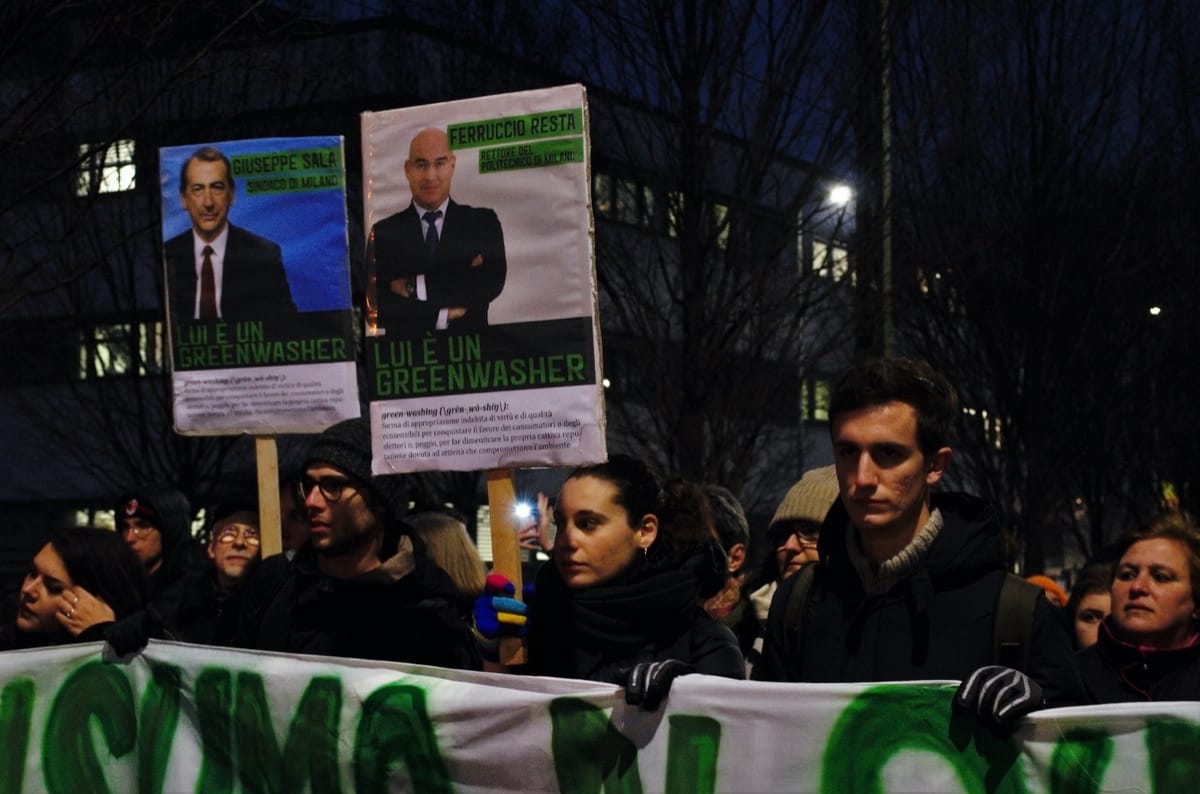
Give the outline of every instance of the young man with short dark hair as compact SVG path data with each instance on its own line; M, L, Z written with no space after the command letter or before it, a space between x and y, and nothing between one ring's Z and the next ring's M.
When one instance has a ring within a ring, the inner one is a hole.
M873 360L850 370L837 385L829 408L839 496L821 528L818 549L820 559L810 575L789 577L772 601L763 656L753 675L758 680L833 682L957 679L977 687L960 689L960 704L999 725L1042 705L1048 703L1078 702L1080 691L1068 638L1052 607L1041 597L1022 619L1027 629L1027 669L1019 672L997 665L996 619L1002 586L1007 576L1002 534L993 512L983 501L965 494L933 492L952 460L951 431L959 409L951 383L923 362L897 358ZM809 588L798 605L793 595L798 587Z
M373 476L369 430L365 419L352 419L333 426L319 436L309 451L296 495L308 509L312 528L309 540L291 560L280 554L263 561L244 594L238 641L241 646L267 650L384 660L465 669L480 669L482 663L474 636L454 607L455 589L448 575L426 559L422 546L403 528L399 518L408 508L407 480L400 476Z

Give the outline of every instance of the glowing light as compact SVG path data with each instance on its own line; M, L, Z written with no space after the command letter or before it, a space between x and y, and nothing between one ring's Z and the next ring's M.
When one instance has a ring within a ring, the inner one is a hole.
M841 207L847 206L853 198L853 192L849 185L841 184L837 184L830 189L828 197L831 204Z

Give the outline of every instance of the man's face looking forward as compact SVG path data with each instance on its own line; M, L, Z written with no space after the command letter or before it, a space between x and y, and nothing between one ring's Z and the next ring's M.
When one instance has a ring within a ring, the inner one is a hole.
M418 134L411 143L409 157L404 166L414 203L423 210L436 210L449 196L456 163L455 155L450 151L446 134L440 130L430 129Z
M219 584L224 588L229 588L244 580L252 565L260 558L261 551L257 512L247 510L235 512L218 520L214 524L208 550L208 556L215 563Z
M189 214L193 229L198 236L208 242L214 240L226 226L228 212L234 201L234 191L229 181L223 161L209 161L193 158L187 166L185 183L181 199L182 206Z
M929 515L928 498L930 488L940 479L950 458L950 448L943 448L928 457L919 447L917 411L907 403L894 401L844 412L832 420L832 436L840 495L852 523L864 536L872 534L906 543L920 531Z

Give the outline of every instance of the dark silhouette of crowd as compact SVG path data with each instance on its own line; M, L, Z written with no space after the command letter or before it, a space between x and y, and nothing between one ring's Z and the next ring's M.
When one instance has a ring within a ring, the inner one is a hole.
M466 519L449 508L411 512L410 478L372 474L369 429L364 419L342 421L314 438L301 468L283 482L286 553L262 558L263 529L254 497L238 496L209 508L206 525L193 535L191 506L180 489L159 484L135 487L115 502L115 532L83 526L55 532L31 560L10 619L0 629L0 650L102 640L121 658L158 639L242 648L592 680L621 685L631 706L659 709L679 676L696 674L784 682L960 681L954 708L999 731L1039 708L1112 702L1200 699L1200 531L1189 516L1175 509L1130 532L1078 576L1069 592L1049 576L1019 577L1008 566L1003 533L991 507L981 499L939 487L955 456L952 428L960 410L954 388L944 376L916 359L884 358L855 365L836 383L829 409L834 464L808 470L784 495L763 532L755 533L737 496L723 485L663 477L644 460L623 454L569 471L557 495L538 494L538 510L519 534L522 547L549 554L524 589L484 564L468 533ZM524 645L523 659L501 663L498 648L507 641Z

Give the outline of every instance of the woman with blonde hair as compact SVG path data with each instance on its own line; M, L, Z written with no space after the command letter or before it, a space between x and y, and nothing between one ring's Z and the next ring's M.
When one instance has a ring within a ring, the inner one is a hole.
M461 615L470 622L475 600L484 589L486 576L486 567L467 532L465 523L454 515L445 512L429 511L408 516L403 520L424 545L428 559L444 570L454 583L457 594L456 606Z

